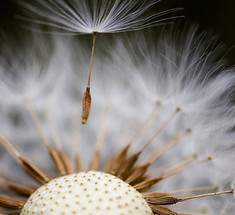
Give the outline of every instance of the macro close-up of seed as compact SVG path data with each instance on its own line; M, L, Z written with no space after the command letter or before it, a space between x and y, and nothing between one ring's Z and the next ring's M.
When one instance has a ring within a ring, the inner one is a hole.
M235 73L231 43L225 32L219 37L214 29L207 30L198 17L198 23L193 21L193 14L189 15L192 10L189 3L161 0L78 0L14 0L4 7L9 8L2 16L10 17L8 21L1 21L0 46L0 215L161 215L235 215L235 156ZM4 28L13 13L12 26ZM191 0L192 6L197 4Z

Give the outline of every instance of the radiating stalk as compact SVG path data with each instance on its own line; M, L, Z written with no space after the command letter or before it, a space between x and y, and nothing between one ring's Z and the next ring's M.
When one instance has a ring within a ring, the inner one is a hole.
M232 194L233 192L233 190L228 190L226 191L216 192L203 194L199 195L197 195L186 197L179 199L180 203L181 202L193 199L199 198L212 196L226 194L230 194L228 193Z

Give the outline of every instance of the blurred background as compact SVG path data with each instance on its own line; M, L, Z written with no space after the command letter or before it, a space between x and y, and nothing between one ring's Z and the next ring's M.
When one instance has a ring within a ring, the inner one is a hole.
M157 6L167 8L182 7L186 9L180 13L186 17L182 21L182 23L187 22L199 24L201 30L210 31L214 34L219 36L219 40L227 45L228 49L231 49L227 55L231 63L235 64L235 48L231 48L235 45L235 0L164 0ZM17 15L23 14L20 6L15 3L15 0L2 0L0 3L0 32L21 43L25 42L27 39L27 34L29 34L29 30L24 29L22 26L24 25L21 20L16 18L16 14ZM0 39L0 43L2 42Z

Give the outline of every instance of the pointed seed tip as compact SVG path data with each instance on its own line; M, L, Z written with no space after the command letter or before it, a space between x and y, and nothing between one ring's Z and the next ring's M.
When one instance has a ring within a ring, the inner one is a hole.
M82 117L81 122L82 124L86 124L87 120L86 118Z
M209 161L213 159L212 158L211 156L208 156L208 159Z
M187 128L186 130L189 134L192 130L191 128Z
M87 87L86 91L83 96L82 112L82 124L85 124L88 118L90 110L91 104L91 100L90 89L91 88Z
M181 107L178 106L176 109L177 112L181 111Z
M162 104L161 100L157 100L156 103L156 105L160 106Z

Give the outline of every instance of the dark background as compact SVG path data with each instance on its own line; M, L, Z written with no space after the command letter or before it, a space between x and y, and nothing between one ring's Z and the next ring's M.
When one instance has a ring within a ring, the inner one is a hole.
M235 0L165 0L160 4L164 4L165 8L181 7L186 8L181 12L185 17L182 22L198 23L202 30L211 31L215 34L219 36L219 40L227 45L228 49L235 45ZM20 14L21 12L20 6L16 4L14 0L0 0L0 27L1 33L7 34L13 37L13 39L15 34L16 40L18 39L19 31L23 36L27 37L27 31L21 27L21 21L15 17L16 14ZM232 48L227 56L234 65L235 62L235 48Z

